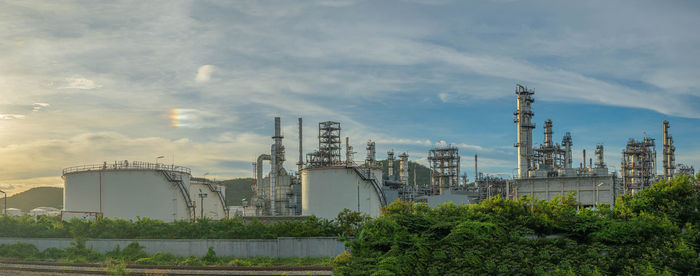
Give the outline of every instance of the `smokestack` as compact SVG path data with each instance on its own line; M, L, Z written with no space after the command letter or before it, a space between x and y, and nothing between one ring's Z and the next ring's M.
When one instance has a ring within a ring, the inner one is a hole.
M302 170L303 164L303 148L302 137L303 139L302 132L302 119L300 116L298 119L298 129L299 151L299 155L298 164L297 162L299 172ZM299 177L300 175L301 177L301 173L299 173Z
M284 148L282 145L282 141L280 117L274 117L274 135L273 137L274 143L271 147L271 161L270 184L270 207L271 205L270 214L273 215L277 215L275 208L275 189L276 189L279 171L282 167L282 164L284 160Z
M583 169L586 169L586 165L585 161L586 157L586 151L587 150L583 149L583 157L582 162L583 160L582 164L583 162Z
M475 154L474 157L475 175L474 173L475 181L475 185L478 186L478 163L477 154Z

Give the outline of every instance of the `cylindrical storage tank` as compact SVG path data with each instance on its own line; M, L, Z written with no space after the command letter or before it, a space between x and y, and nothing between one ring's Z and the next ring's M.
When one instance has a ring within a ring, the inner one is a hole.
M381 207L380 195L371 182L363 180L359 174L352 168L338 167L331 167L329 168L308 168L302 170L302 215L306 216L313 215L322 218L331 219L335 219L343 209L349 209L353 211L359 211L375 218L381 214Z
M103 217L135 220L139 217L155 219L169 222L177 220L191 219L194 196L190 196L189 188L190 182L190 170L184 167L142 162L130 162L124 161L111 164L88 165L68 168L63 170L64 186L64 211L75 213L101 213Z
M225 185L203 178L191 178L189 191L193 201L195 201L194 216L196 218L201 218L203 216L209 219L219 220L227 217L227 212L224 195L225 195ZM203 197L199 194L204 194L204 199ZM202 206L204 207L202 211Z

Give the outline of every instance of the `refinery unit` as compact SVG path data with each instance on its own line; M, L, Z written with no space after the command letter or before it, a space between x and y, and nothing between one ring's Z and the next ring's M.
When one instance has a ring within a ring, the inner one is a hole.
M542 199L550 200L558 196L563 196L571 192L575 192L575 198L579 204L591 206L601 203L614 204L615 197L620 193L619 185L615 173L610 173L604 161L604 145L598 145L595 152L597 161L594 168L592 159L587 160L585 148L582 152L582 161L577 169L572 167L572 138L570 133L566 133L562 138L561 144L553 143L553 120L547 119L544 124L544 143L537 148L533 148L532 133L536 126L532 121L534 114L532 107L534 91L518 84L515 93L517 97L517 104L514 121L517 127L517 141L514 145L517 149L517 175L507 185L512 187L506 188L507 197L516 198L526 195Z
M622 153L620 176L610 171L604 157L605 147L601 144L595 146L594 157L587 159L585 148L581 152L582 159L577 168L573 166L573 140L570 132L565 132L560 143L554 143L554 123L550 118L544 121L544 142L533 147L533 131L536 127L533 118L534 91L518 84L515 91L517 102L514 121L516 125L517 173L510 179L483 174L478 168L478 156L474 154L474 182L469 184L466 173L460 174L462 161L459 148L442 142L428 150L429 183L418 183L416 176L416 162L412 167L413 181L409 183L410 168L409 155L405 152L399 154L388 150L385 165L376 158L376 143L370 140L365 144L366 156L362 162L356 164L349 136L342 139L340 122L326 121L318 123L317 148L305 155L303 151L302 118L298 118L298 135L299 149L296 171L288 171L284 166L286 161L280 117L275 117L270 151L259 155L253 165L252 198L242 201L242 206L226 206L224 185L218 182L192 176L189 168L156 163L124 161L66 168L62 171L65 182L63 218L105 216L106 217L130 219L145 217L166 221L187 220L202 218L218 219L235 216L267 216L271 217L314 216L332 219L345 209L356 211L375 217L380 215L383 207L398 199L405 201L425 203L433 207L443 203L470 204L495 196L516 199L524 195L548 200L574 192L576 201L583 206L592 206L602 203L614 205L616 196L627 193L634 194L660 179L668 179L681 174L694 175L694 167L675 163L675 150L668 120L663 122L663 174L657 176L655 140L649 137L638 140L630 139ZM269 171L264 172L264 162L269 162Z

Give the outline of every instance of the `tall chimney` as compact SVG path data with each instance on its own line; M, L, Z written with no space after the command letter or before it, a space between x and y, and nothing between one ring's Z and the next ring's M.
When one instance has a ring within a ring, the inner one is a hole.
M583 162L583 169L586 169L586 151L587 150L583 149L583 157L582 162L583 160L582 164Z
M299 155L298 164L297 162L299 172L299 176L301 176L301 172L303 165L303 147L302 138L303 140L302 131L302 119L300 116L298 119L298 129L299 151Z
M477 154L475 154L474 157L474 161L475 171L474 175L475 179L475 185L478 186L478 163Z

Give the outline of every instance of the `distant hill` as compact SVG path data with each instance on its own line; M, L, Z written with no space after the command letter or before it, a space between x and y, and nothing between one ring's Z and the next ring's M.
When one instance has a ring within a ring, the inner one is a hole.
M408 184L413 186L414 180L414 166L415 164L416 177L418 186L430 184L430 170L429 168L417 163L409 161L408 175ZM399 160L395 160L393 166L393 170L396 180L399 180L400 162ZM388 175L387 160L379 160L377 163L380 168L382 168L384 175Z
M14 195L7 198L7 208L18 208L25 212L27 212L37 207L54 207L60 209L63 207L63 188L57 187L36 187ZM0 206L4 208L3 198L0 198Z
M253 182L253 178L238 178L236 179L226 180L222 183L226 184L226 190L225 197L227 206L238 206L242 205L241 200L245 198L250 201L252 194L251 186Z

